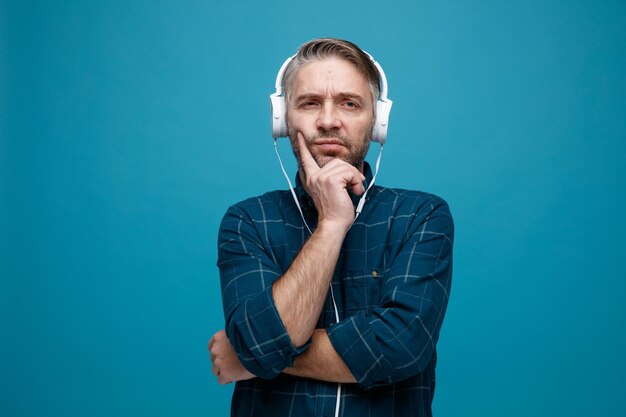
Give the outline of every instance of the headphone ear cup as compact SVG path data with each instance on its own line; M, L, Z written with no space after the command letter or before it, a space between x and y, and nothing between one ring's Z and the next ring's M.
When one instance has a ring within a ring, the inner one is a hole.
M393 102L390 100L383 101L379 99L376 103L376 118L373 129L371 141L379 142L380 144L384 144L386 140L389 118L390 113Z
M286 121L286 108L285 97L272 94L270 96L272 119L272 134L273 138L286 137L288 136L288 131Z

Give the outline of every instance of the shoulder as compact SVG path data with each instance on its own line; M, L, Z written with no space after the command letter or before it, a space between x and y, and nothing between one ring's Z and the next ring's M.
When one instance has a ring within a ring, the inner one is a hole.
M426 232L446 237L451 243L454 235L454 223L448 203L440 196L422 191L381 187L373 200L377 202L374 207L386 215L389 227L397 233L407 236L420 235L420 240Z
M275 190L256 196L247 198L232 205L227 209L224 219L231 217L255 219L266 216L279 209L292 198L289 191L281 190Z
M256 196L245 199L230 206L226 211L222 219L220 227L220 233L234 229L239 231L247 227L255 229L259 227L266 228L268 224L277 225L284 223L295 215L299 216L291 195L289 191L283 190L275 190Z
M232 249L232 243L245 254L255 250L265 251L273 257L277 253L287 250L291 247L289 242L296 241L294 236L300 237L305 236L299 215L289 191L272 191L264 194L248 198L231 205L223 216L218 233L218 243L219 253L225 253Z
M437 195L423 191L375 186L372 201L381 206L390 206L395 214L427 214L436 211L441 211L450 214L449 204L443 198Z

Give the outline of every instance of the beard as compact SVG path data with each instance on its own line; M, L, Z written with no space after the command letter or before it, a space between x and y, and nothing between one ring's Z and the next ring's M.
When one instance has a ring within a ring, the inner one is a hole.
M318 155L311 152L313 158L320 168L332 160L338 158L357 168L359 171L363 171L363 162L368 151L371 137L371 129L367 136L360 141L352 141L347 137L341 134L338 129L332 129L330 130L321 130L316 134L305 137L305 142L309 148L317 141L323 139L332 139L340 141L343 146L348 150L347 154L339 154L327 153L323 155ZM297 132L290 131L289 137L295 157L298 163L298 168L302 167L299 149L297 141Z

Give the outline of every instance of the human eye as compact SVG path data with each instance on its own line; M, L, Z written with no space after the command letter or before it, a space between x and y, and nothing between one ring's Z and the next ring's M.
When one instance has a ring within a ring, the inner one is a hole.
M316 101L311 99L307 100L304 100L300 101L299 106L300 108L307 109L313 109L318 107L319 105L320 104Z
M354 100L345 100L342 104L343 107L349 110L355 110L359 108L360 107L358 103Z

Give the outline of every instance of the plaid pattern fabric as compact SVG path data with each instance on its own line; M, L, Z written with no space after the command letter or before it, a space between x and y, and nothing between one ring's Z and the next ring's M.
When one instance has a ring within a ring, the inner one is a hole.
M450 293L452 266L453 223L447 204L441 198L426 193L373 186L363 211L346 236L333 277L332 284L340 318L336 324L330 293L316 327L326 329L331 342L358 382L343 385L340 416L430 416L435 383L436 345ZM272 283L286 271L309 235L289 191L274 191L239 203L229 208L223 219L219 232L218 257L227 335L244 366L259 378L236 383L231 414L238 416L332 416L335 408L336 384L291 376L281 373L307 345L298 349L293 346L274 304L271 291ZM316 207L297 179L297 192L308 224L314 227L317 219ZM367 164L365 171L367 184L371 179L371 170Z

